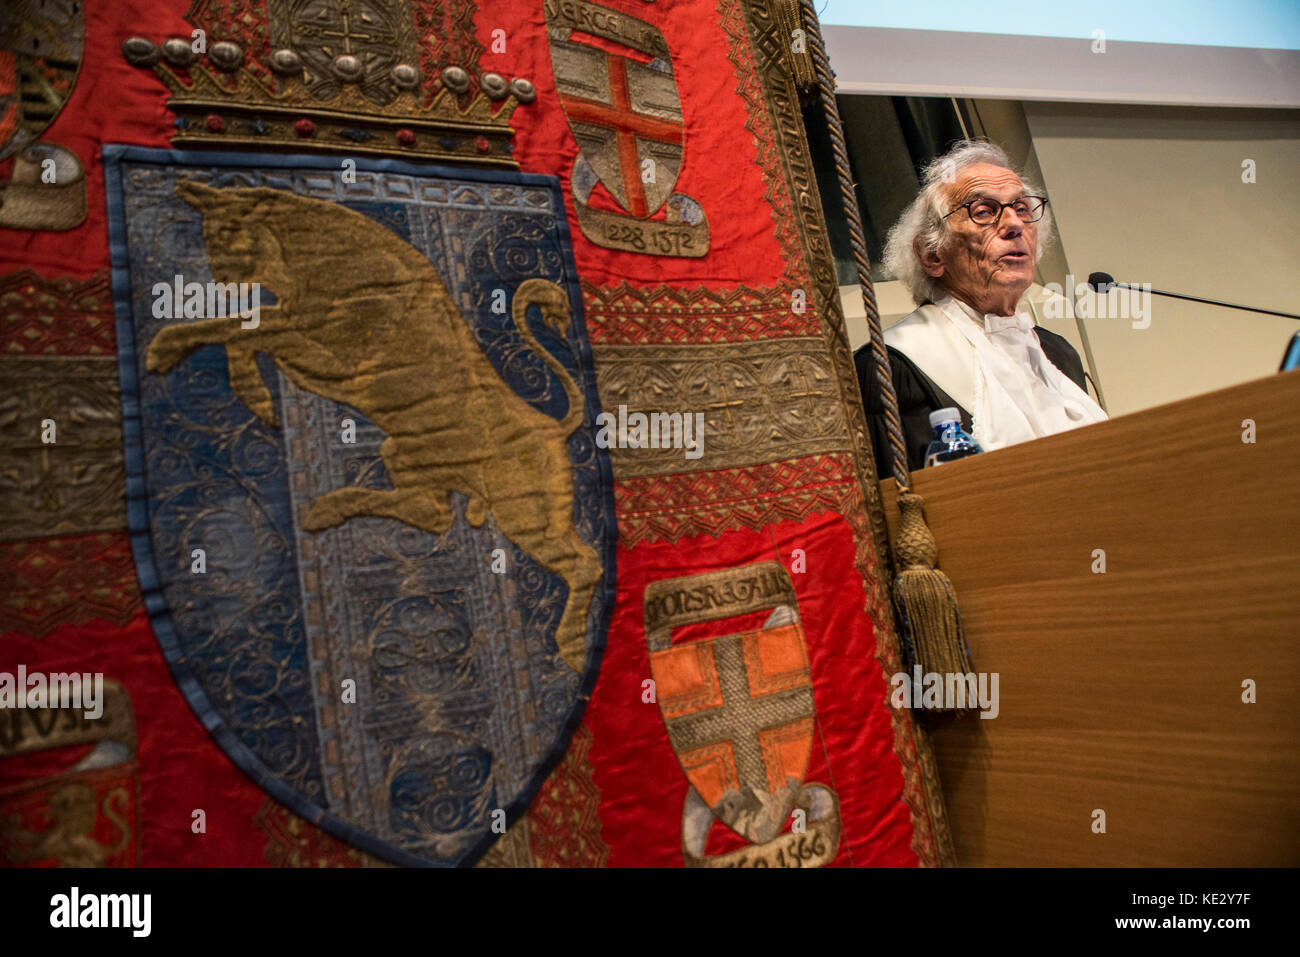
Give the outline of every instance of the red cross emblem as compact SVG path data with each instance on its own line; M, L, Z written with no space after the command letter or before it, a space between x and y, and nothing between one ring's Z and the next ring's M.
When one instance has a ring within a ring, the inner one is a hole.
M628 69L649 69L618 54L606 52L604 56L610 101L606 102L564 92L561 86L561 103L571 123L600 127L613 132L623 201L630 212L638 218L644 218L656 211L662 200L652 209L648 203L641 172L644 157L638 140L675 146L679 157L684 138L684 130L679 112L676 119L660 117L636 108L629 85Z
M656 25L589 0L544 3L556 89L570 129L579 149L570 177L570 192L579 228L586 239L605 248L646 255L689 258L705 256L709 249L709 226L702 201L676 188L684 161L686 135L682 107L667 40ZM603 184L605 197L595 190Z

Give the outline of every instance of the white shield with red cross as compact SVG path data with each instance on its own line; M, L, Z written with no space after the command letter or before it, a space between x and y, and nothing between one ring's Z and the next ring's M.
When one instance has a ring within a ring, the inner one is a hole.
M572 176L572 193L582 231L593 241L607 248L657 255L692 257L704 255L708 247L708 229L703 210L693 199L675 190L684 163L685 135L682 106L667 45L662 32L650 23L584 0L554 0L545 4L553 70L561 103L579 150ZM598 186L608 195L598 197Z

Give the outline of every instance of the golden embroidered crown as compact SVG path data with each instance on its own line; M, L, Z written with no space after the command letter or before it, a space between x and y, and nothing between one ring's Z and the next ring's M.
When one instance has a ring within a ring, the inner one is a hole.
M415 32L430 5L420 0L267 0L268 24L221 18L205 0L197 0L186 17L196 28L190 37L172 36L159 43L140 35L124 40L121 52L132 65L151 68L173 94L166 105L177 115L173 145L186 148L232 147L371 154L515 168L510 117L518 105L533 102L537 92L529 79L477 71L478 53L482 51L467 20L422 40ZM439 54L458 55L463 62L437 62Z

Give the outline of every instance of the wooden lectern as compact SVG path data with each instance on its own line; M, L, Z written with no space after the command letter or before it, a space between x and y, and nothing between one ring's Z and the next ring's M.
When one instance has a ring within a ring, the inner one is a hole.
M934 713L924 717L938 757L959 862L965 866L1224 866L1300 864L1300 429L1300 371L1293 371L914 474L939 550L939 564L955 586L976 671L999 672L1000 714L992 720ZM880 483L892 537L897 531L893 479ZM1244 703L1247 681L1255 684L1255 703ZM1097 811L1104 811L1105 833L1094 832Z

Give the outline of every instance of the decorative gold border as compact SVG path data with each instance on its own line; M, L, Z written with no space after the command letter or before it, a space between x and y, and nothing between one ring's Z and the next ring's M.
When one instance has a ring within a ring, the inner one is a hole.
M718 0L719 21L732 38L730 54L761 153L775 151L778 162L760 162L765 179L783 176L786 195L794 199L794 208L787 221L794 224L799 248L789 249L780 211L773 205L778 238L787 249L787 260L801 259L812 267L810 303L814 302L841 391L841 400L847 421L863 508L845 509L860 545L857 563L867 596L866 610L874 620L878 643L877 658L888 675L900 670L900 657L888 587L890 572L887 529L866 427L865 415L841 307L822 206L803 126L802 113L792 77L782 55L789 42L769 7L773 0ZM890 708L895 734L894 749L904 772L904 795L914 826L913 848L924 866L950 866L956 864L936 763L926 737L907 712ZM756 127L762 123L770 128L773 142L765 145ZM754 56L753 69L762 80L756 92L746 54ZM737 43L739 22L745 27L747 43ZM782 193L770 181L765 199ZM879 566L868 552L868 542L874 542ZM908 772L919 769L920 781Z

